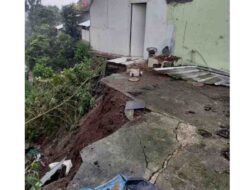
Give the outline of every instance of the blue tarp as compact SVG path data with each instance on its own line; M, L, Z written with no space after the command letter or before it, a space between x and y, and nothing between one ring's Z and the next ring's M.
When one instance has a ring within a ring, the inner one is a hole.
M81 188L80 190L119 190L159 190L157 187L146 180L142 178L130 177L129 177L122 175L117 175L117 176L107 182L106 183L95 188Z
M127 177L122 175L118 175L112 179L104 184L97 187L93 189L94 188L82 188L79 190L104 190L111 189L117 184L119 184L119 189L116 190L123 190L126 182L127 181Z

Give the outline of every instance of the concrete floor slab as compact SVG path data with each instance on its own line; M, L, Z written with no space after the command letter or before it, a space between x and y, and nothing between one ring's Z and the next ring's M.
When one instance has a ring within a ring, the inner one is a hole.
M125 73L112 75L103 79L103 83L121 92L134 99L139 99L145 101L146 107L152 111L144 115L140 119L129 122L116 132L111 135L88 146L81 151L81 155L83 162L79 170L69 185L67 190L77 190L83 187L95 187L109 180L118 174L122 174L143 177L155 184L162 190L190 190L197 189L208 190L212 189L225 190L229 189L229 162L222 152L229 147L229 139L222 138L216 135L217 131L222 128L229 128L229 89L225 87L211 86L196 87L187 81L174 80L168 77L149 72L145 72L138 82L132 82L128 81L129 76Z
M140 99L145 101L147 108L155 112L169 114L193 125L207 130L213 134L221 126L229 126L229 88L220 86L208 85L201 87L194 87L191 82L180 80L175 80L167 76L152 72L145 72L138 82L131 82L128 80L129 76L125 73L111 75L103 79L102 82L111 87L135 99ZM208 105L212 108L210 111L206 111L204 107Z
M130 122L113 134L85 148L81 151L82 163L81 167L68 187L69 190L77 190L83 187L95 187L109 180L118 174L122 174L132 176L138 176L148 178L161 167L164 161L178 146L176 138L175 129L178 125L178 121L172 118L156 113L150 113L145 115L140 119L136 121Z

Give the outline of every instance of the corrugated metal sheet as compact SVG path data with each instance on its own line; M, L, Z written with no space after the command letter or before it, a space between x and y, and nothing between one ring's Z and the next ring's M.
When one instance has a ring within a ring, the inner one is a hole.
M204 69L197 66L180 66L176 67L170 67L158 68L154 68L154 70L160 73L169 75L170 77L186 80L192 80L200 83L209 84L219 85L226 86L230 86L229 79L230 81L229 75L221 74L217 72L214 72L208 69Z

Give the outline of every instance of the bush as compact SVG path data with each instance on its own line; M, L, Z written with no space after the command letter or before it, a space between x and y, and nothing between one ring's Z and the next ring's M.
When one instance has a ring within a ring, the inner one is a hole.
M96 75L98 71L94 70L92 67L92 61L86 58L83 63L77 64L72 68L64 69L62 73L55 74L51 77L45 80L35 79L31 87L27 84L28 89L27 89L29 96L26 97L25 105L26 129L26 140L34 142L40 137L49 136L53 137L53 135L57 132L58 128L63 127L66 129L72 129L76 127L80 119L89 109L93 102L93 99L91 93L91 83L89 80L84 86L83 83L86 79L91 78ZM43 116L29 122L26 122L41 114ZM43 114L51 109L53 110L51 111L45 114ZM56 106L61 105L58 107Z
M90 54L89 51L90 49L88 45L81 42L78 42L76 46L75 55L74 60L75 58L75 61L79 63L80 62L81 62L86 58L90 58Z
M36 77L40 77L46 79L44 78L49 78L53 76L54 74L54 73L51 67L46 67L44 63L37 63L34 68L33 71L33 76Z
M50 56L50 52L51 48L50 40L47 35L40 34L34 33L31 38L27 41L25 55L27 65L31 71L33 68L39 59Z
M51 60L51 65L54 70L60 71L64 69L64 68L68 68L74 66L75 62L74 61L74 57L75 45L72 37L71 36L64 33L60 33L56 38L53 43L53 47L52 52L53 52L51 56L52 62Z

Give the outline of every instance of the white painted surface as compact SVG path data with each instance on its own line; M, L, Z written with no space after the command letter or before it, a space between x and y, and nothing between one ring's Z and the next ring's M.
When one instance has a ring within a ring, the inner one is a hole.
M88 20L84 22L78 24L79 26L90 27L90 20Z
M108 63L112 63L121 64L127 66L135 64L144 62L145 60L141 58L131 57L119 57L121 58L112 59L107 61Z
M87 42L91 41L90 40L89 31L90 30L82 29L81 33L82 35L82 40L83 40Z
M91 22L90 35L90 42L93 49L103 52L123 55L125 56L129 56L130 42L130 32L131 10L131 2L147 2L146 15L145 33L144 44L143 57L146 58L149 56L146 50L147 47L156 47L158 50L158 54L166 46L167 42L167 5L165 0L94 0L94 1L90 9L90 18Z
M90 9L91 28L90 29L91 46L96 50L108 53L118 54L125 55L129 55L129 44L130 22L130 6L127 0L94 0L94 1Z
M144 47L145 28L146 18L146 3L135 3L137 4L132 4L132 15L131 34L131 56L143 57Z
M147 47L156 47L158 51L156 54L157 55L161 53L162 49L166 46L167 42L167 7L166 0L149 0L147 4L146 23L146 29L144 47L144 58L148 58L148 53L146 50Z

